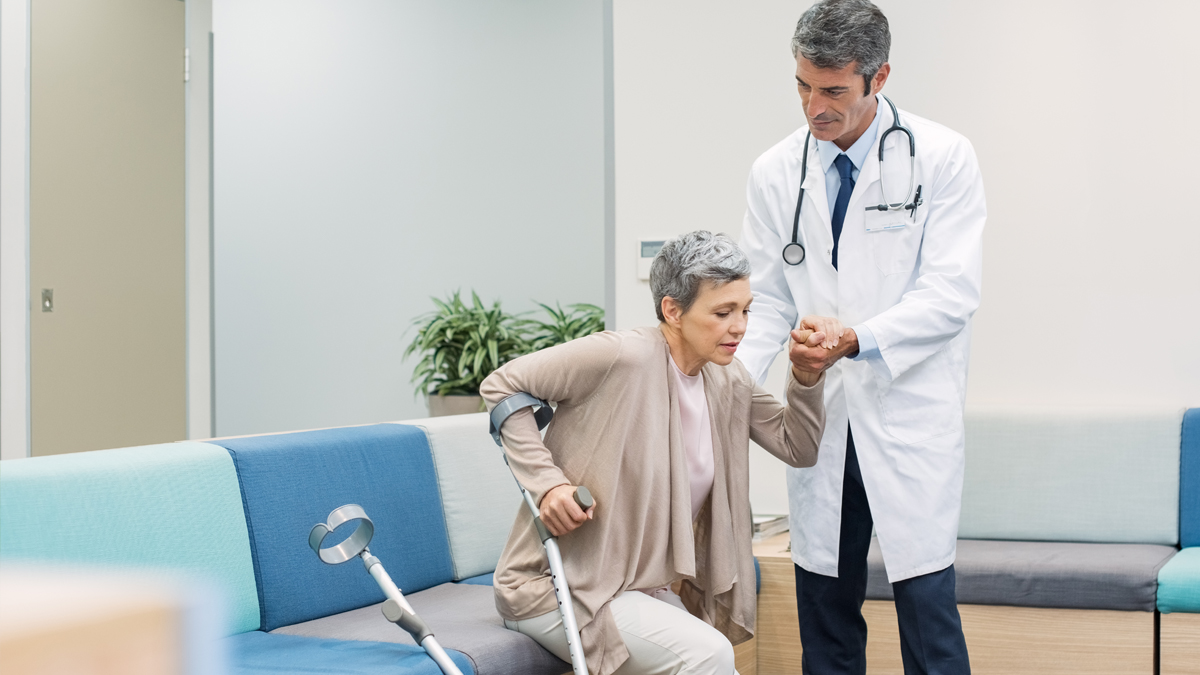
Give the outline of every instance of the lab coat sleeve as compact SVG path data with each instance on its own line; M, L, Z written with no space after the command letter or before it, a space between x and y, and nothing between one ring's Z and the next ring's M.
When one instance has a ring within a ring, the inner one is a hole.
M935 177L924 206L928 211L921 247L917 279L913 288L904 294L900 302L865 322L877 343L881 359L869 359L876 372L890 382L937 352L965 328L980 303L982 270L982 237L986 216L986 208L982 179L975 154L967 139L959 138L949 152L949 157Z
M798 318L796 305L784 274L785 263L782 258L782 250L785 244L780 235L780 223L772 223L766 199L761 188L757 163L751 171L747 187L747 206L741 238L741 247L751 262L751 285L754 297L747 332L738 350L737 356L747 368L752 378L761 384L765 381L769 367L787 339ZM791 222L785 225L790 237Z
M515 393L526 392L537 398L556 403L560 406L575 405L584 401L599 388L611 372L621 353L622 335L614 332L602 332L532 353L506 363L486 378L480 386L480 393L490 411L502 400ZM525 408L512 414L500 429L509 466L520 483L534 498L537 504L551 488L571 483L556 464L539 431L531 408Z

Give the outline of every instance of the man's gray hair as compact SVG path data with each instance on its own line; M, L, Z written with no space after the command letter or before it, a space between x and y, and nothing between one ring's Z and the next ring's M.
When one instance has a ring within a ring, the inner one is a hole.
M881 10L868 0L821 0L805 11L799 20L792 41L793 57L802 56L818 68L841 69L856 61L856 73L864 77L866 94L870 94L870 82L882 65L888 61L891 41L889 24Z
M748 278L751 271L750 263L745 254L729 236L700 230L679 236L666 242L651 264L650 284L658 320L665 321L662 309L663 297L672 297L684 313L689 310L697 298L702 281L708 280L719 286L732 281Z

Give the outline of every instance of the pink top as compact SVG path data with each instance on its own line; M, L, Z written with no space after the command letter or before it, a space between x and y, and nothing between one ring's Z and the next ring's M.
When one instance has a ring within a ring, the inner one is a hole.
M714 480L714 455L710 417L704 389L703 375L688 376L681 371L669 355L675 377L691 490L692 519L695 519L711 491Z

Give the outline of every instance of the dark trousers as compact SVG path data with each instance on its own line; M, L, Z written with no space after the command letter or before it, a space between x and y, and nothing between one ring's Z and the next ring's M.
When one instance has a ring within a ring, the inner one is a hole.
M861 612L867 589L867 558L873 523L852 436L848 435L842 502L842 514L839 550L838 577L834 579L795 567L803 673L810 675L865 675L867 626ZM893 585L901 642L902 659L906 675L967 675L971 671L956 602L954 568L944 570L898 582Z

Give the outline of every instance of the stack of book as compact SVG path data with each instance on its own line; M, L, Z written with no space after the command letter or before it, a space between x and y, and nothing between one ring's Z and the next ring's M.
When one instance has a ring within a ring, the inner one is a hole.
M753 515L753 541L760 541L789 530L788 515Z

